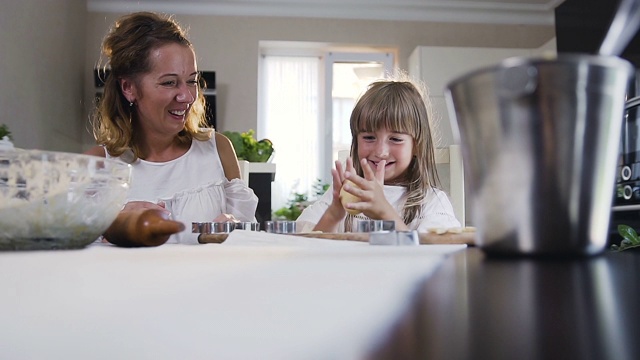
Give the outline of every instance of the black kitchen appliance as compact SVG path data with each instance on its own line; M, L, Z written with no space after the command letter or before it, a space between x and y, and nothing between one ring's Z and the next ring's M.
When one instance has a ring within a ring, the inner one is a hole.
M618 244L622 239L617 230L619 224L629 225L640 232L640 93L638 93L638 74L636 74L636 84L629 89L625 109L625 118L623 124L615 188L612 192L614 197L612 210L609 225L609 242ZM599 48L621 0L565 0L555 8L555 23L557 50L558 54L569 53L596 53ZM631 62L636 68L640 68L640 34L636 34L623 52L621 57Z
M610 225L610 243L619 243L622 238L618 233L617 227L621 224L628 225L636 229L640 229L640 96L636 96L636 90L637 86L631 86L628 99L625 105L625 116L620 144L620 153L618 163L616 178L616 182Z
M216 114L217 116L216 101L216 75L214 71L202 71L201 74L202 88L204 89L203 93L206 101L206 118L209 125L216 129L217 129L217 121Z
M622 138L620 144L620 153L618 171L616 181L616 191L614 201L614 209L622 211L629 209L640 209L640 115L639 111L640 107L640 97L635 97L626 101L625 111L625 115Z

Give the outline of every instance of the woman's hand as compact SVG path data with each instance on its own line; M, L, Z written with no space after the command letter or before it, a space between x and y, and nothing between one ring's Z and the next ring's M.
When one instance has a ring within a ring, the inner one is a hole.
M225 213L218 215L217 217L213 219L213 222L240 222L231 214L223 214Z
M155 203L144 201L132 201L127 203L126 203L122 211L139 210L144 210L149 209L162 211L169 218L171 214L165 207L165 203L161 201L157 203Z

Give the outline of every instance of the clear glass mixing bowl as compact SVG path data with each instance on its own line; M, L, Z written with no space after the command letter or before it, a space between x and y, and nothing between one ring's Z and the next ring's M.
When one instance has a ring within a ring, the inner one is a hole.
M93 156L70 153L33 150L16 150L12 151L0 151L0 250L32 250L81 248L96 240L114 220L126 201L131 175L131 166L117 161Z

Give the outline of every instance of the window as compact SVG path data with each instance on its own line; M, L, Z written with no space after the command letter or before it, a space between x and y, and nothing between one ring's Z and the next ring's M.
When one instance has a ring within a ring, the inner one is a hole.
M320 152L320 93L319 81L320 59L315 57L264 56L262 60L260 113L258 127L258 138L269 138L274 144L274 155L273 160L276 164L276 175L272 187L272 209L277 209L285 205L292 191L305 192L312 187L314 179L320 176L317 157Z
M326 75L325 109L327 114L331 114L326 123L331 125L326 131L323 168L327 170L322 174L324 180L331 182L330 169L334 167L334 163L338 158L338 152L342 150L349 150L351 145L351 135L349 123L351 112L359 96L363 94L369 84L373 81L381 79L393 71L393 55L389 53L341 53L331 52L327 54L325 63Z
M273 160L277 165L276 176L272 186L272 210L286 205L293 192L310 193L318 178L325 183L331 183L331 170L340 150L350 149L351 136L349 126L349 117L356 100L370 82L393 72L393 55L387 52L352 53L307 51L307 54L281 55L268 51L261 56L260 68L259 93L258 137L273 140L275 151Z

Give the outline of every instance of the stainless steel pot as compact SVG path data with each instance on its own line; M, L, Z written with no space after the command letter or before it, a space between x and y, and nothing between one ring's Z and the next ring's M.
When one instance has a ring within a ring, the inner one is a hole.
M476 70L449 83L445 93L454 131L460 137L473 223L477 228L477 242L488 254L517 255L592 255L602 252L606 246L616 166L627 87L634 69L630 63L615 57L579 55L564 55L555 59L533 58L510 58L495 66Z

